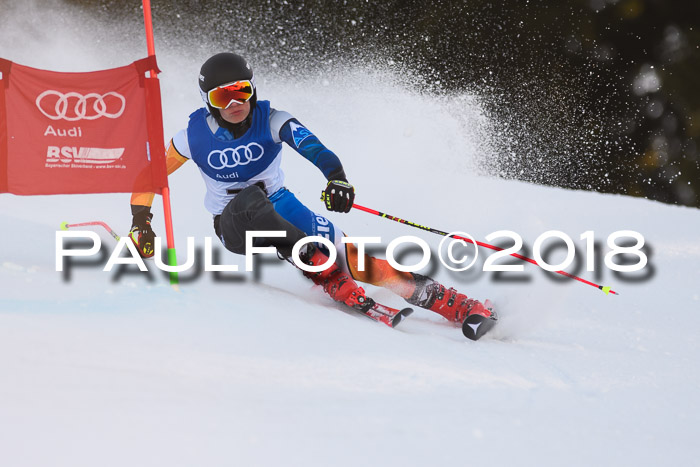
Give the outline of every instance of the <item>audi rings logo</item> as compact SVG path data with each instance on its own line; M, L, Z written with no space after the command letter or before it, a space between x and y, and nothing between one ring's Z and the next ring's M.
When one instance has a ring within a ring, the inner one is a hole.
M126 101L125 97L116 92L108 92L104 94L90 93L83 95L76 92L63 93L53 90L47 90L40 94L36 100L37 107L45 116L53 120L58 120L62 119L67 121L90 120L95 120L101 117L116 119L122 115L125 109Z
M235 148L227 148L223 150L214 150L209 153L208 160L208 164L214 169L233 168L242 165L246 165L251 162L261 159L264 154L264 149L260 144L252 142L247 145L242 145Z

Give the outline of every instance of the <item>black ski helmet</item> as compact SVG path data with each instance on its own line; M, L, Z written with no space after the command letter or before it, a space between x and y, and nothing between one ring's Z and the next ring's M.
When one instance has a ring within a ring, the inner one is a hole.
M250 80L253 85L253 95L249 102L251 103L251 113L257 101L257 94L254 79L253 70L243 57L234 53L224 52L212 56L203 64L200 70L199 81L201 96L208 107L210 112L217 120L221 120L219 110L208 104L207 95L208 91L218 86L240 80Z

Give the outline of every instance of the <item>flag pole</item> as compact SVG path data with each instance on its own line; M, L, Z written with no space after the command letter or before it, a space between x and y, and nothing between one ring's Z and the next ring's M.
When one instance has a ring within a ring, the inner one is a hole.
M169 187L166 180L166 186L162 187L162 194L168 253L168 264L171 266L177 266L176 254L172 221L172 216ZM148 56L155 56L155 50L150 0L142 0L147 46ZM179 280L177 272L170 272L170 283L173 285L178 284ZM158 82L157 69L150 69L150 78ZM158 93L158 99L160 102L160 88L156 85L156 90ZM162 119L160 119L160 125L162 130ZM159 104L158 111L162 111ZM164 154L164 148L157 146L162 149Z

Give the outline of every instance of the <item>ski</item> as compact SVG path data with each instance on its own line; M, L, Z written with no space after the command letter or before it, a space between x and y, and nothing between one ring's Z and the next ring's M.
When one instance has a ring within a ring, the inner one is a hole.
M395 328L406 317L413 313L413 308L396 309L378 303L368 297L368 300L371 306L366 305L361 308L352 308L373 320L385 324L390 327Z
M479 339L491 329L493 328L498 320L498 317L496 313L493 309L493 305L491 301L487 299L484 303L484 306L491 312L491 316L487 317L475 314L473 315L469 315L463 323L462 328L463 334L468 338L475 341Z

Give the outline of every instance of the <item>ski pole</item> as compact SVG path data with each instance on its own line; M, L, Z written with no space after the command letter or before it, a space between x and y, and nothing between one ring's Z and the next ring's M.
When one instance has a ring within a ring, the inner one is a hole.
M120 236L115 233L106 223L99 221L93 221L95 222L90 222L73 224L69 224L66 222L61 223L60 230L68 230L69 228L89 226L102 226L118 241L120 240Z
M391 220L439 235L461 240L497 251L503 251L504 249L499 247L457 235L450 235L449 233L400 218L369 208L357 204L353 204L353 208L381 217ZM609 288L589 281L564 271L553 271L559 274L574 279L588 285L593 286L608 294L620 295ZM526 261L539 267L540 266L535 260L516 253L509 254L521 260Z
M120 240L120 236L115 233L106 223L99 221L92 221L94 222L89 222L73 224L66 222L61 223L60 228L65 231L70 228L90 226L101 226L107 230L117 242ZM171 281L171 286L177 291L179 291L179 287L178 284L173 284ZM170 273L172 278L172 273Z

